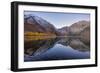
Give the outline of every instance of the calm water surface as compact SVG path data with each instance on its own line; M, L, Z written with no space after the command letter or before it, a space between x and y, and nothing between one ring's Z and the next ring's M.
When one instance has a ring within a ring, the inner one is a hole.
M24 60L25 62L32 61L40 61L55 60L63 60L78 59L89 59L90 57L90 47L89 43L83 42L82 39L73 37L55 37L57 38L52 38L37 40L25 41L24 44Z

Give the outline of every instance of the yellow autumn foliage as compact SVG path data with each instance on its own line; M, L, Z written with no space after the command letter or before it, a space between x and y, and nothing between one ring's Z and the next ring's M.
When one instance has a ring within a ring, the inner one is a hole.
M26 36L36 36L47 35L45 33L33 32L27 32L23 34Z
M38 32L25 32L24 35L27 36L47 36L51 34L49 34Z

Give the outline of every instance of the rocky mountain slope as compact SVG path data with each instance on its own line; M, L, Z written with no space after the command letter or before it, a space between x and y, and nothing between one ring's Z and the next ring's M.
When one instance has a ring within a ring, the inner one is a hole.
M90 22L88 21L81 21L77 22L68 27L67 26L60 29L59 29L61 33L66 34L64 35L68 34L66 35L71 35L72 36L73 34L73 36L78 35L80 35L85 29L85 28L89 29L86 27L90 27L89 24L90 26Z
M66 27L61 27L63 28L57 29L57 28L52 25L54 24L51 24L51 23L47 21L42 18L35 15L34 15L26 14L28 15L24 15L24 32L35 32L44 33L52 35L52 34L58 36L86 36L87 38L90 37L90 33L89 35L90 31L90 22L88 21L84 21L82 20L83 21L79 21L75 23L74 23L70 26L68 28L67 24Z
M56 35L57 34L57 30L56 29L52 24L41 18L37 16L33 15L24 15L24 32L38 32L50 34L55 34Z

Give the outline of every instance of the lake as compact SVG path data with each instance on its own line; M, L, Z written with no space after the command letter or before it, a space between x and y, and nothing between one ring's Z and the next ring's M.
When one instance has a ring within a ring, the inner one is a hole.
M90 43L87 43L86 40L81 40L83 39L78 37L74 37L70 36L72 37L54 37L50 38L49 36L49 38L41 39L33 39L28 41L24 41L24 60L25 62L34 61L41 61L56 60L64 60L79 59L89 59L90 57Z

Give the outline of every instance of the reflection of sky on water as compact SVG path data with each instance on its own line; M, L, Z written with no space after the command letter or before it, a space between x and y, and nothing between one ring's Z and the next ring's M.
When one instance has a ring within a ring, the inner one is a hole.
M89 52L80 52L71 48L72 47L68 46L67 47L60 44L56 44L53 48L46 52L45 55L48 55L46 54L50 55L51 54L53 56L60 57L60 56L64 57L65 55L65 58L71 58L72 56L72 58L76 57L79 58L84 57L88 57L87 54L88 56ZM59 54L60 54L60 55L59 56Z
M40 53L39 51L34 57L34 55L26 57L25 56L25 60L29 61L33 61L31 60L35 61L38 60L36 61L43 60L62 60L67 59L65 60L70 59L87 59L91 56L90 55L89 51L85 52L81 52L77 50L72 49L70 46L64 46L60 44L55 44L54 47L49 49L45 52L41 54Z

